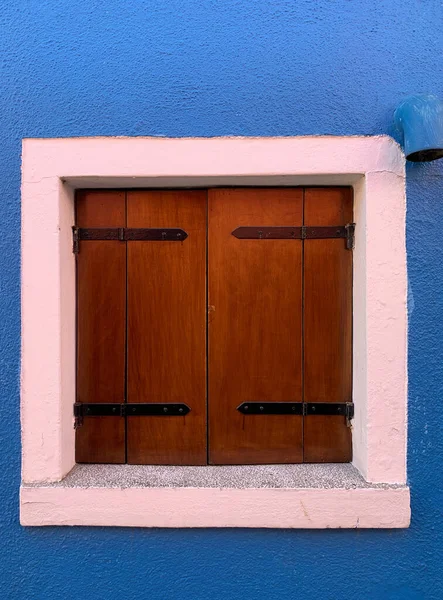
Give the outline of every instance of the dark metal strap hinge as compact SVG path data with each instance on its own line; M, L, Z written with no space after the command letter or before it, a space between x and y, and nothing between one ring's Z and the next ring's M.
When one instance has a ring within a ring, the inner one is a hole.
M277 227L279 226L271 227L239 227L232 231L232 235L239 239L252 239L269 240L273 239L296 240L323 239L333 239L344 238L346 241L346 248L351 250L354 246L355 223L350 223L343 226L312 227L310 226L292 227L288 226Z
M188 236L187 232L179 228L80 228L73 226L73 251L76 255L79 251L79 241L119 241L123 242L128 241L166 241L183 242Z
M184 416L188 414L191 409L188 405L181 403L87 403L74 403L74 427L77 428L83 424L84 417L113 416L121 417L146 416Z
M318 402L313 403L291 402L257 402L244 402L237 407L238 411L245 415L307 415L340 416L344 416L349 420L353 418L354 414L354 404L349 402L347 403L340 403Z

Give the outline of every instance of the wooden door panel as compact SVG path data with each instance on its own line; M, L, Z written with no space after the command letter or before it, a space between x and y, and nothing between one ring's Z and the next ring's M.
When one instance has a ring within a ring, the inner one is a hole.
M87 403L123 403L125 396L125 351L126 289L126 244L115 241L89 241L80 243L80 249L77 259L77 401ZM123 418L107 417L87 417L80 428L76 430L76 462L125 463L125 424ZM124 227L126 219L125 191L82 191L77 194L76 205L76 223L78 227Z
M302 391L301 331L302 293L302 240L240 240L230 234L239 226L302 226L302 190L287 188L249 189L215 189L208 192L208 272L209 336L209 457L212 464L290 463L302 461L302 417L275 415L245 416L235 409L244 401L301 401Z
M304 402L352 402L351 369L352 365L352 251L346 250L344 239L312 239L304 241ZM304 416L304 462L346 462L351 460L351 430L347 427L345 418L340 416ZM344 225L353 221L352 188L306 188L304 196L304 224L308 226L327 226Z
M127 417L127 462L134 464L170 464L197 465L206 463L206 232L207 191L129 191L127 195L127 227L181 227L189 234L185 242L128 242L128 292L127 399L128 403L177 402L188 404L192 410L185 416Z

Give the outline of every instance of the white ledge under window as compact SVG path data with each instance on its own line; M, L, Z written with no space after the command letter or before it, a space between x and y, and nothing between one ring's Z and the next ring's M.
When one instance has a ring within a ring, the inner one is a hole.
M410 519L410 500L406 477L406 430L407 426L405 192L404 157L396 143L386 136L370 137L220 138L198 139L123 138L28 139L23 141L22 214L22 481L20 497L20 512L22 525L100 525L159 527L383 528L408 527ZM75 399L75 272L71 233L74 222L74 195L77 188L208 187L221 185L260 186L352 185L354 189L354 219L357 223L354 256L353 345L353 400L356 408L353 423L353 464L179 467L115 465L75 465L72 407Z

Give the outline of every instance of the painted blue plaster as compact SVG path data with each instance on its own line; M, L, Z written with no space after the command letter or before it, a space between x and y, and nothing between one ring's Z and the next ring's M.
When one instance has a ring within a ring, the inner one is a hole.
M69 0L19 0L1 3L0 24L0 362L1 385L0 422L2 484L0 488L0 598L5 599L216 599L430 599L443 597L441 558L443 547L442 499L443 343L443 161L425 165L411 165L408 170L408 265L414 310L410 318L409 476L412 493L413 526L403 531L142 530L87 528L21 528L18 523L18 491L20 475L19 413L19 269L20 141L25 136L156 135L178 136L335 134L339 135L392 133L392 113L403 97L413 92L443 94L442 52L443 30L441 0L392 0L388 2L308 0Z

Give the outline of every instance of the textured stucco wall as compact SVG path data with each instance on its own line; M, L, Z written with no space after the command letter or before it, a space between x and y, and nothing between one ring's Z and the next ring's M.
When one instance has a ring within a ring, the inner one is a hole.
M20 149L21 137L99 135L165 135L169 136L347 134L391 133L392 110L406 94L419 91L443 94L442 44L443 40L443 10L441 0L390 0L386 2L307 0L182 0L86 1L22 0L3 4L0 19L0 433L1 442L0 597L43 599L69 598L236 599L442 598L443 588L439 554L443 551L443 529L441 508L443 393L443 162L408 167L408 259L410 282L409 477L412 493L412 527L403 531L298 531L69 529L23 529L18 524L18 490L20 474L19 416L19 259Z

